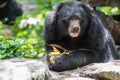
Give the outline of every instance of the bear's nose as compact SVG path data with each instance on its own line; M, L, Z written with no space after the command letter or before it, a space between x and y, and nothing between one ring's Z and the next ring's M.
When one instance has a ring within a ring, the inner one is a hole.
M79 31L79 27L74 27L72 31L73 32L78 32Z

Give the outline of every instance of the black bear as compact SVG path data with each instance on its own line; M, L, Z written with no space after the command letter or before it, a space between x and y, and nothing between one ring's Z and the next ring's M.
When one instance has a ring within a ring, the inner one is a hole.
M47 56L47 60L49 68L54 71L62 71L75 69L78 67L84 66L90 63L99 62L107 62L116 59L118 59L118 56L113 39L111 36L111 35L95 12L88 4L81 2L64 2L59 4L58 4L50 15L46 18L45 22L45 26L43 31L43 35L45 42L45 47L48 54ZM60 53L59 55L53 56L49 55L54 51L56 51L53 49L57 49L56 53ZM63 54L64 52L68 53L70 54ZM54 60L53 62L50 60Z
M2 23L9 24L13 24L13 22L11 21L15 20L15 18L21 15L22 15L23 12L21 7L20 4L19 5L16 1L12 0L0 0L0 20L4 22Z

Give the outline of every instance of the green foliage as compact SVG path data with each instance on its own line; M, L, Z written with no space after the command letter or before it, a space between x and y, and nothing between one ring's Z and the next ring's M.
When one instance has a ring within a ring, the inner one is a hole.
M33 15L26 14L22 14L24 15L20 17L15 20L15 24L14 25L10 27L11 26L2 25L2 22L0 22L0 59L6 59L19 57L17 58L28 58L39 59L46 55L44 48L44 42L42 36L42 32L44 19L43 15L46 13L43 13L41 14L34 15L34 17L32 17ZM3 34L6 29L12 30L11 31L15 34L13 35L7 36L3 36Z
M30 58L37 59L41 58L46 55L44 48L44 42L42 37L43 21L39 16L39 14L34 17L32 17L29 15L24 14L24 15L16 19L14 26L8 27L10 26L5 27L5 25L2 25L2 21L0 24L1 24L0 31L1 36L0 37L0 59L13 58L17 58L15 57L22 58ZM2 36L2 35L6 29L6 28L10 30L14 33L13 37L12 35L8 36Z
M23 51L20 47L23 42L23 40L15 39L14 40L6 38L2 36L0 36L0 50L1 48L0 55L0 59L8 58L19 57L21 56L22 52L20 51Z
M39 14L34 17L31 17L33 16L27 14L27 16L25 13L24 15L16 19L16 20L14 25L10 27L11 26L2 25L2 22L0 22L0 59L6 59L19 57L17 58L30 58L37 59L41 58L46 55L44 48L44 42L42 36L43 23L43 19L38 16L41 14ZM4 36L2 35L6 29L12 30L11 31L14 33L13 37L12 35L8 36Z
M42 15L44 17L49 14L54 6L61 2L72 1L77 1L75 0L37 0L38 5L39 3L40 9L41 12L40 12Z
M10 38L2 36L0 36L0 59L11 58L19 57L20 59L21 57L28 58L40 58L45 55L43 48L39 49L38 47L40 46L35 47L33 46L35 39L31 38L27 39L28 40L21 38L12 38L14 37ZM39 53L42 52L44 53Z
M75 0L38 0L38 3L42 9L43 8L52 9L52 7L59 3L60 2L73 1L77 1Z
M105 13L107 15L116 15L120 14L120 8L116 7L97 7L96 9L101 11Z
M14 38L22 40L21 39L25 40L24 41L24 43L22 43L21 47L21 48L19 47L19 49L23 51L21 51L22 53L20 56L27 58L39 58L43 57L44 54L45 56L44 46L44 42L42 37L43 21L39 17L38 15L40 14L36 15L36 17L32 17L29 15L24 15L18 19L17 18L14 26L15 27L11 27L11 29L14 33ZM21 49L23 47L25 48Z

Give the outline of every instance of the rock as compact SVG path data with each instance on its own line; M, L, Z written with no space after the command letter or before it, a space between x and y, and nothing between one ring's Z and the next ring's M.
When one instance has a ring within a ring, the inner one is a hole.
M51 80L51 75L50 77L49 71L47 65L42 62L37 60L21 59L14 59L10 60L1 60L0 63L0 80Z
M53 80L94 80L96 79L92 79L88 77L80 77L79 72L78 74L76 70L71 70L71 71L57 72L50 71L50 73L52 77Z
M27 1L29 2L26 1L22 1L24 2L20 2L22 6L23 12L25 13L29 13L29 14L33 11L39 7L39 5L33 1Z
M4 36L13 36L14 35L13 31L9 29L5 29L2 34Z
M79 74L81 74L79 75L85 77L85 76L97 79L104 80L120 80L120 60L117 60L119 61L115 61L106 63L96 63L89 65L86 66L81 69Z
M0 80L120 80L120 60L108 62L109 63L93 63L86 66L82 67L79 69L67 71L62 72L58 72L50 71L45 63L47 62L43 62L46 60L41 61L43 60L39 60L23 59L10 59L8 60L0 60Z
M58 76L60 77L61 76L62 79L60 80L120 80L120 60L116 60L118 61L113 61L106 63L93 63L88 65L81 68L80 69L80 70L75 69L77 70L74 70L61 72L57 73L60 74ZM58 78L57 75L56 77Z

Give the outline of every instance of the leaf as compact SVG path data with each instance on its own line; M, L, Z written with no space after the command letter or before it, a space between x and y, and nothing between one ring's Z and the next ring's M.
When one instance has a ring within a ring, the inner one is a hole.
M114 9L113 7L111 11L112 13L113 14L114 14L118 12L118 7L114 7Z

